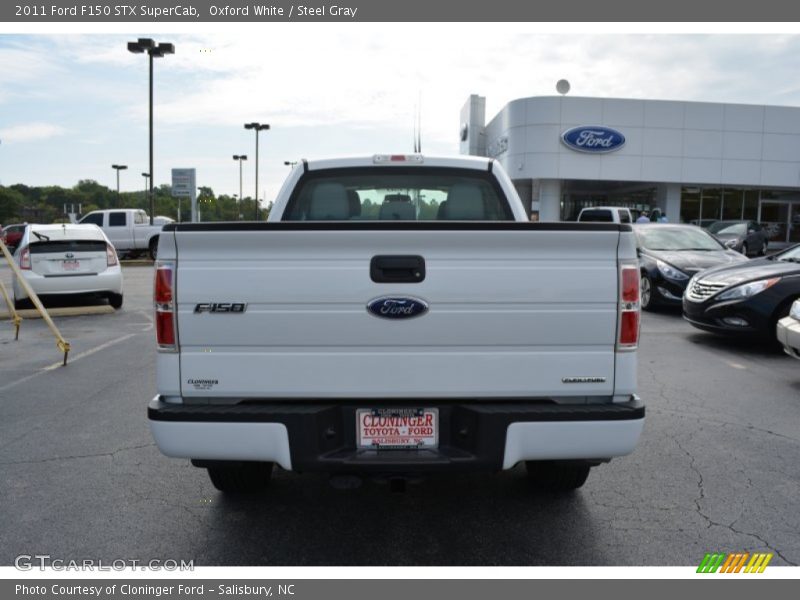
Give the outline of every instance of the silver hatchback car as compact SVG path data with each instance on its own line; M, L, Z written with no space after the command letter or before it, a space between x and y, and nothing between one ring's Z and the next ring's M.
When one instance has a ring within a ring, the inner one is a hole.
M43 225L33 224L28 226L14 254L14 259L25 281L37 295L93 295L106 297L113 308L118 309L123 305L123 279L117 253L102 230L95 225L81 224L61 224ZM29 294L15 275L13 283L14 302L17 308L24 308L30 304Z

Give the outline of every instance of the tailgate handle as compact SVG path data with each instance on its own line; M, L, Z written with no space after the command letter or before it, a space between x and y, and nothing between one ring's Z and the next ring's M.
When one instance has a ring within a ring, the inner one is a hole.
M425 262L423 256L407 255L379 255L372 257L370 265L370 276L373 282L380 283L417 283L422 282L425 278Z

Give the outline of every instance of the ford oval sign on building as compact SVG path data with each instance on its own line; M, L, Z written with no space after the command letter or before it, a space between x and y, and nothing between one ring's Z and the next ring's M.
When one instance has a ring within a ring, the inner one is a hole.
M382 297L370 301L367 305L367 310L372 314L378 317L389 319L404 319L419 316L428 311L428 304L422 300L410 297Z
M620 149L625 143L625 136L617 130L611 128L600 126L578 126L570 129L564 132L561 137L564 144L576 151L591 153L609 153Z

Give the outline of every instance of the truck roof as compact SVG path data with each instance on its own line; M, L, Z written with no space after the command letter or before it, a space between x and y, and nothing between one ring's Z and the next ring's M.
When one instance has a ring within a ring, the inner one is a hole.
M135 212L147 212L142 209L136 208L113 208L111 209L98 209L94 210L86 214L97 213L120 212L134 211Z
M420 166L458 168L480 170L486 171L493 160L485 157L465 156L433 156L421 154L404 154L379 154L355 157L318 159L306 161L308 170L318 170L355 167L386 166Z

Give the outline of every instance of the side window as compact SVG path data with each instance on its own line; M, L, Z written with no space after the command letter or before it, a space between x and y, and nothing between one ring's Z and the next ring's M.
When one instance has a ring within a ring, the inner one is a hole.
M627 211L620 210L618 211L619 219L620 223L630 223L631 221L629 214Z
M103 213L91 213L85 217L79 222L82 224L94 224L102 228L103 222Z
M141 225L145 223L144 213L141 211L137 211L134 215L134 224L137 225Z
M126 226L126 212L113 212L109 214L109 226L113 227Z

